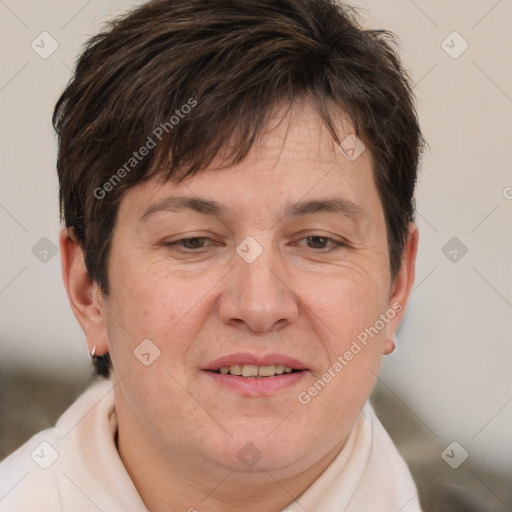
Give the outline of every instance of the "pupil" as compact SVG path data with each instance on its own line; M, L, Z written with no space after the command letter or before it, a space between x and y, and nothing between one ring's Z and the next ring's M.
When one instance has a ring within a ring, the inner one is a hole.
M315 248L325 248L325 243L327 240L325 237L313 236L309 237L308 238L309 241L313 241L313 247L315 244L315 240L316 242L320 241L320 245L321 247L316 246Z
M187 244L193 247L187 247L190 248L195 248L200 247L201 244L197 242L199 241L199 242L203 240L203 238L199 237L194 237L189 239L188 238L185 242L185 244Z

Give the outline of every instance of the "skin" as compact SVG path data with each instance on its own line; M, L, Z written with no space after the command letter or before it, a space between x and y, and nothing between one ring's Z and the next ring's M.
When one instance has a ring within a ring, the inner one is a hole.
M108 270L111 293L105 298L86 272L80 248L69 229L61 230L63 275L72 308L85 333L90 350L96 345L96 354L111 352L115 398L119 425L118 452L147 507L154 512L171 511L279 511L307 489L341 451L374 385L381 358L394 350L393 336L402 318L413 282L418 236L417 227L411 222L399 274L391 280L384 213L372 175L372 158L367 149L352 163L339 150L312 108L305 103L268 128L242 163L222 168L220 157L206 170L180 183L150 181L128 190L122 200L114 232ZM267 396L248 396L217 384L202 368L215 358L241 352L260 355L276 353L294 357L308 366L298 383ZM362 332L397 303L403 308L306 406L296 396L313 385ZM338 213L319 212L301 216L284 216L288 205L301 201L334 197L349 200L365 213L357 219ZM160 210L140 220L147 208L165 198L181 196L214 200L228 208L221 217L187 210ZM160 349L160 356L146 367L133 354L137 346L148 337ZM264 252L249 264L234 251L247 236L254 237ZM236 455L249 442L255 446L262 458L249 468ZM164 244L195 236L202 239L173 245ZM315 235L345 243L338 247L333 243Z

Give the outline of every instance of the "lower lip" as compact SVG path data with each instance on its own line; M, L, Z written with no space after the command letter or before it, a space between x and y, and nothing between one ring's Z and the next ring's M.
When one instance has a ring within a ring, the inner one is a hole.
M270 396L295 385L305 377L307 370L293 372L288 374L276 375L272 377L243 377L217 373L212 371L205 371L206 374L218 384L244 396Z

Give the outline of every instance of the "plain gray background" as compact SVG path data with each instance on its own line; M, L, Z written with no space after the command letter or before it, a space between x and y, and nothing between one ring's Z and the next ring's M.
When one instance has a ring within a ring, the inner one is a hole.
M367 27L389 29L398 35L404 62L415 84L420 120L429 147L423 160L417 194L420 241L416 282L394 354L385 358L380 376L380 382L412 412L444 447L455 441L480 465L496 472L512 474L512 341L511 231L512 223L511 127L512 99L511 69L511 0L403 0L358 2ZM55 169L56 146L50 120L53 107L69 78L81 44L99 28L101 22L135 4L124 1L62 1L0 1L1 60L0 79L1 131L0 226L2 237L2 256L0 268L0 366L5 369L71 378L85 375L91 370L84 337L70 310L61 280L59 255L51 252L58 243L58 186ZM47 57L53 43L59 47Z

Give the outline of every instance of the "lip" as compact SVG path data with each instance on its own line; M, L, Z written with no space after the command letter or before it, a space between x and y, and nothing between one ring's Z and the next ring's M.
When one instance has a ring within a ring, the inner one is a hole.
M272 354L258 355L247 353L237 353L224 356L209 363L201 369L206 370L217 371L222 367L234 365L253 365L260 366L281 365L289 367L295 370L307 370L308 368L299 360L292 357L280 354Z
M205 375L216 384L240 395L248 397L262 397L275 395L280 392L295 385L305 377L309 372L307 367L300 361L292 357L281 354L272 354L258 355L247 353L237 353L221 357L209 363L202 369ZM287 374L276 375L272 377L245 377L216 373L221 367L236 365L252 365L261 366L278 365L287 366L297 371Z
M209 378L217 385L224 387L240 395L248 397L262 397L275 395L280 392L295 385L305 377L309 372L306 370L299 371L288 374L276 375L272 377L243 377L217 373L213 371L204 370L204 374Z

